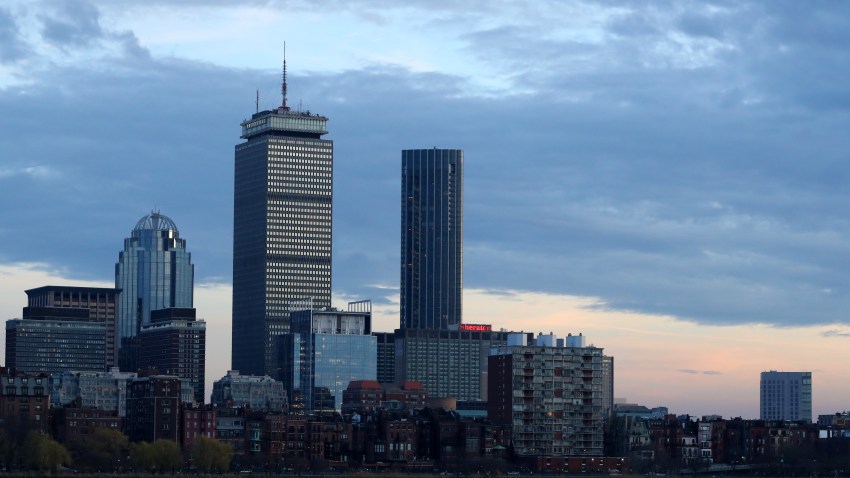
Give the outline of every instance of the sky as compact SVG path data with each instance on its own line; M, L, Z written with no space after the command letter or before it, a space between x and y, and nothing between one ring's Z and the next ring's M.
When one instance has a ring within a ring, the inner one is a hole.
M233 154L242 121L256 110L278 106L284 41L288 68L289 104L327 116L335 150L333 284L335 305L371 298L379 331L397 327L400 242L400 149L458 148L465 149L464 321L532 332L581 333L615 359L615 395L648 406L668 406L672 412L757 418L759 371L813 371L815 415L850 409L850 317L850 163L850 3L819 1L604 1L484 0L146 1L8 1L0 6L0 314L19 318L27 289L45 285L112 285L118 253L137 220L154 208L174 219L192 254L196 272L195 307L208 324L207 388L229 368L232 250Z

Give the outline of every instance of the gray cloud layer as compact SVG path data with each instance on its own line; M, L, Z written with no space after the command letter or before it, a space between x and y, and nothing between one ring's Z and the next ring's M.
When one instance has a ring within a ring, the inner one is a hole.
M471 31L464 37L468 51L509 77L515 87L498 97L475 95L467 78L388 67L292 77L308 107L329 116L336 152L334 289L377 299L386 293L365 285L398 283L399 149L421 147L458 147L466 149L465 285L599 296L612 308L667 314L705 323L765 322L780 325L847 322L850 251L848 137L848 11L844 4L740 3L716 2L686 11L656 3L639 9L631 3L606 17L602 37L592 42L542 35L558 13L534 8L515 22ZM0 185L2 261L42 260L65 266L82 278L109 278L123 239L141 214L156 206L176 220L193 253L199 277L230 281L233 147L239 140L238 123L252 112L254 88L263 84L262 98L276 98L277 73L228 69L184 60L151 58L132 32L111 32L100 26L98 10L84 8L40 15L43 40L65 50L110 44L121 53L99 65L55 66L31 72L33 84L0 89L0 148L4 156ZM0 11L0 49L0 61L16 60L29 51L18 39L14 16ZM479 14L448 1L435 6L458 19Z

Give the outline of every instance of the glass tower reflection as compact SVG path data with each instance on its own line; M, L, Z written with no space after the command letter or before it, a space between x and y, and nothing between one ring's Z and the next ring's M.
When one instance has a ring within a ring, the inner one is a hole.
M120 253L115 268L115 288L123 290L119 296L118 313L118 329L116 334L118 340L137 336L141 326L150 324L151 311L173 307L184 308L193 308L193 298L194 266L191 261L191 255L186 249L186 240L180 238L179 232L173 220L157 211L142 217L131 232L131 236L124 240L124 249Z

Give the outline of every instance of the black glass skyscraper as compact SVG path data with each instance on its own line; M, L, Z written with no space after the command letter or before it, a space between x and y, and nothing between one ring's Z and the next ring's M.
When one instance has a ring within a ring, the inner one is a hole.
M289 312L298 303L311 298L314 308L331 307L331 265L333 142L321 138L327 131L328 118L308 112L293 111L286 105L285 76L283 106L257 113L241 124L244 142L236 146L235 155L232 353L232 368L246 375L273 374L272 352L273 336L289 332Z
M402 186L401 269L401 327L417 329L446 329L461 324L462 306L463 190L463 151L454 149L438 149L402 150Z

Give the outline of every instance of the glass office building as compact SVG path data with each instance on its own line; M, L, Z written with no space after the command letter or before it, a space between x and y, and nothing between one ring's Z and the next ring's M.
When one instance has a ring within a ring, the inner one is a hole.
M232 348L232 369L251 375L275 375L277 363L272 358L274 337L289 332L289 312L309 297L315 309L328 308L331 304L331 256L332 220L333 141L321 139L327 132L327 117L291 110L284 105L273 110L261 111L242 123L242 138L247 140L235 147Z
M124 249L120 253L115 268L115 287L122 290L119 299L117 340L136 337L141 327L150 323L151 311L173 307L184 308L193 308L193 298L194 266L191 261L191 255L186 249L186 239L181 239L176 224L168 217L157 212L152 212L140 219L132 231L131 236L124 241Z
M107 328L105 323L91 316L89 309L83 308L43 307L24 307L22 319L14 319L6 321L6 335L5 364L8 368L29 373L43 372L53 374L58 374L69 370L90 371L105 371L107 360Z
M324 310L320 311L308 310L293 312L291 316L291 332L281 337L279 341L287 343L283 349L281 368L283 372L292 375L283 379L291 397L300 397L301 402L295 408L303 407L306 412L339 411L342 404L342 394L352 380L375 380L377 376L377 338L371 334L371 308L368 301L349 303L349 311Z
M438 149L402 150L402 174L401 277L400 286L401 328L446 330L461 323L462 308L463 190L463 151L454 149Z

